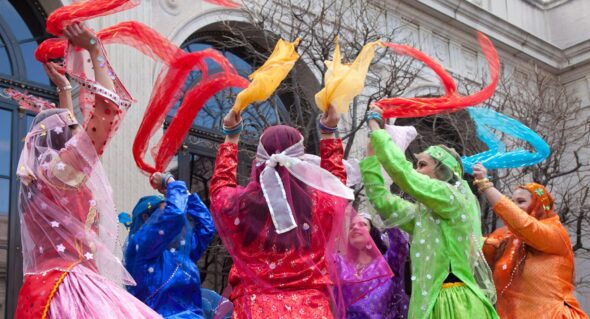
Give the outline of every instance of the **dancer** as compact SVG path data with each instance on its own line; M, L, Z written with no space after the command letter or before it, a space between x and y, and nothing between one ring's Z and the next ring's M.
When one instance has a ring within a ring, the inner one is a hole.
M91 98L94 115L88 118L83 129L77 122L72 111L71 86L57 64L49 63L45 67L50 79L57 87L60 98L60 109L44 110L36 116L26 137L17 172L20 179L19 205L23 251L24 282L19 294L15 318L161 318L158 314L117 285L123 283L132 284L133 280L113 253L118 244L118 229L110 185L98 158L117 126L117 122L125 111L119 107L124 103L130 103L121 84L112 71L100 44L92 31L82 25L76 23L66 27L64 34L70 42L69 57L86 54L93 65L96 82L86 79L79 79L85 86L84 90L95 90L96 99Z
M554 199L545 187L536 183L531 183L517 187L512 196L512 201L498 191L487 178L487 170L482 164L476 164L473 169L476 185L492 207L494 212L500 217L506 226L498 229L489 235L485 240L484 251L493 273L498 295L497 309L501 318L588 318L574 296L574 256L569 236L554 209Z
M150 182L166 197L156 195L142 197L133 210L130 231L125 251L125 266L138 284L128 288L129 292L166 318L203 318L199 270L196 264L215 235L215 229L209 211L196 193L188 194L184 181L175 181L171 174L154 173Z
M341 223L347 200L353 198L352 191L344 186L346 176L342 161L343 151L341 140L333 137L340 117L331 107L324 115L320 123L323 132L320 144L321 168L304 161L303 137L297 130L289 126L279 125L268 128L261 135L256 158L253 164L250 182L246 187L237 186L236 175L239 134L243 126L240 115L232 111L224 118L225 143L220 145L215 168L211 183L211 211L221 237L233 258L234 266L230 273L229 282L233 288L230 298L234 304L234 318L333 318L330 306L331 286L326 251L330 249L330 238L344 235L333 227Z
M390 228L385 231L389 242L389 248L382 239L382 233L374 226L370 215L361 213L354 217L350 225L349 236L349 258L342 258L338 259L341 268L340 272L343 282L353 282L352 278L357 278L360 283L348 286L344 285L344 298L347 299L347 294L350 289L372 291L367 296L347 307L346 312L346 318L351 319L360 318L381 319L398 319L407 318L409 298L405 291L404 284L404 275L405 265L408 254L408 240L403 232L397 228ZM394 273L394 277L383 283L382 279L372 280L366 280L362 278L372 273L372 269L378 261L374 253L382 254ZM372 250L373 243L379 250ZM368 288L378 286L374 291Z
M383 218L387 226L398 226L412 235L412 240L410 252L412 268L412 294L410 302L409 318L415 319L428 318L498 318L492 305L495 292L490 271L486 267L482 252L479 207L477 200L462 177L463 171L459 157L453 150L443 146L432 146L418 156L417 170L413 168L385 130L380 129L383 124L381 109L373 105L368 117L371 135L366 158L361 163L361 170L368 198ZM407 194L416 199L416 203L412 203L390 193L381 175L381 164L394 182Z

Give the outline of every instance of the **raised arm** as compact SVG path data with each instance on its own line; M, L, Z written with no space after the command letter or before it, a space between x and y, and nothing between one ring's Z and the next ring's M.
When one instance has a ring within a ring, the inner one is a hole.
M345 167L343 162L344 156L344 152L341 139L336 138L335 132L337 131L338 124L340 120L340 116L332 105L330 105L326 112L321 117L319 126L321 135L320 146L321 167L327 170L337 177L345 184L347 177Z
M416 205L403 199L398 196L392 194L385 186L384 180L381 174L381 166L376 156L368 156L360 162L360 167L366 195L371 203L383 219L387 227L398 226L407 232L412 233L414 229L414 221L417 211Z
M375 151L377 158L393 181L405 192L429 208L435 213L443 218L451 218L462 211L462 194L453 186L445 182L431 178L414 170L411 162L406 159L404 154L394 142L385 130L380 129L372 132L371 137L371 143Z
M494 187L492 183L488 182L478 184L482 193L491 206L494 211L504 222L508 229L521 239L528 245L538 250L552 254L563 254L571 250L567 234L561 225L545 222L529 215ZM487 171L484 166L478 163L473 168L474 176L477 181L484 181L487 175Z
M216 159L214 171L210 183L210 189L211 199L213 199L220 190L226 187L236 188L237 184L238 146L232 142L225 142L220 145L219 148Z
M538 250L552 254L564 254L572 249L566 245L567 240L565 240L562 228L557 225L550 223L546 223L531 216L522 210L507 197L502 197L493 207L494 212L503 220L506 225L516 236L520 238L528 245Z
M216 231L209 210L205 205L197 194L193 193L188 197L187 213L192 220L194 225L192 238L190 258L195 262L199 260L204 251L206 250L214 236Z
M95 95L94 102L94 109L85 124L86 131L92 140L98 154L102 154L107 143L115 132L120 123L123 112L118 105L114 102L120 98L117 94L114 81L116 77L114 72L108 62L106 54L98 42L96 35L91 29L80 23L74 23L64 28L64 34L68 39L72 45L88 51L92 65L95 82L103 88L93 89L93 83L87 82L82 84ZM78 79L81 81L86 81L86 79Z
M167 184L166 201L166 206L161 213L154 212L145 223L135 234L127 249L128 253L130 249L135 250L136 260L149 260L160 256L165 249L167 249L168 244L178 236L186 224L185 212L187 204L188 195L186 185L184 181L173 181Z

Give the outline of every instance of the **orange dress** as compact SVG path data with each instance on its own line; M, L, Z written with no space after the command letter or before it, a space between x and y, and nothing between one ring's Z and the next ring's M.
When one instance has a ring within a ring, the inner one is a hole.
M496 245L487 244L494 240L486 240L484 247L484 253L494 273L494 280L504 272L514 271L505 263L501 262L502 255L515 253L511 242L518 238L524 242L524 255L519 271L511 275L509 284L504 287L497 286L498 293L497 310L501 318L511 319L515 318L520 319L532 318L536 319L553 318L589 318L581 309L574 295L574 257L568 233L561 223L558 215L539 220L527 214L505 196L493 208L494 212L501 218L507 226L499 229L492 233L488 238L498 240L500 244Z

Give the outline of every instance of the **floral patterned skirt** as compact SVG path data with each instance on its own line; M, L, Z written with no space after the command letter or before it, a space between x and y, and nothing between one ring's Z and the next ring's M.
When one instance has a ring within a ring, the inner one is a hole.
M302 290L288 290L278 291L267 294L257 294L245 295L232 300L234 307L233 319L266 319L270 318L283 319L305 319L309 318L330 319L334 318L331 311L329 298L327 294L317 289L306 289Z

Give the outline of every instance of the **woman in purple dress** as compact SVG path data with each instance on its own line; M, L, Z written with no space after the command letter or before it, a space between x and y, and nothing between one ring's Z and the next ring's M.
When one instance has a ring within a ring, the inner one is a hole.
M349 242L347 257L337 259L340 263L340 275L343 283L351 283L343 287L344 302L351 300L347 296L358 295L364 291L369 291L363 298L351 304L347 302L346 318L351 319L361 318L366 319L380 318L387 319L403 319L407 318L409 298L405 291L404 284L404 270L409 248L407 236L397 228L390 228L385 231L389 241L389 248L385 243L382 237L386 237L373 225L370 215L361 213L353 217L350 225L348 238ZM393 278L385 279L372 276L382 257L374 255L377 250L382 255L394 274ZM376 249L371 246L376 245Z

